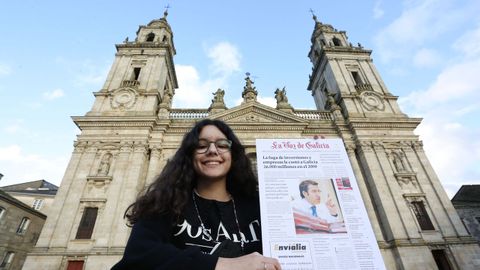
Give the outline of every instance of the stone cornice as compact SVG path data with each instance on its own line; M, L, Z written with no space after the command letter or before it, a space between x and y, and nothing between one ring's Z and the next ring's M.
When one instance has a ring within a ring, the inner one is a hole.
M351 118L347 119L347 123L353 128L358 129L393 129L400 128L405 129L403 128L415 129L421 122L423 118L395 118L383 118L379 119L365 118Z
M72 116L72 119L79 129L95 127L144 127L153 128L155 123L156 117L136 117L114 116L116 117L108 116Z
M158 96L159 94L156 90L152 91L148 91L144 89L138 89L137 92L139 95L146 96ZM102 89L96 92L92 92L95 97L100 96L104 96L106 97L111 96L113 91L109 91L106 89ZM117 89L120 89L124 87L121 87Z

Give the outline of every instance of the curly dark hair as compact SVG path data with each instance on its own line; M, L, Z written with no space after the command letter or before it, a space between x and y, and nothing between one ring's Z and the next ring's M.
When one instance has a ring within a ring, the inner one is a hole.
M175 220L179 220L188 201L197 183L197 176L193 166L193 160L194 152L198 142L200 133L205 126L212 125L218 128L228 139L232 141L231 152L232 160L230 169L227 175L227 190L232 196L255 197L257 192L257 181L252 169L251 163L245 152L245 148L228 125L220 120L205 119L196 123L192 129L184 135L181 145L173 157L167 163L160 174L149 186L145 192L137 197L136 201L127 208L125 215L130 225L135 223L140 219L162 214L172 215Z

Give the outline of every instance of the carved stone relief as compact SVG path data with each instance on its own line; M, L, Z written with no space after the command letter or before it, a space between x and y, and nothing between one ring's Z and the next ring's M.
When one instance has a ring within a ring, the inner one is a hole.
M97 175L100 176L104 176L108 175L110 168L112 160L112 156L113 157L111 153L108 152L104 154L101 160L97 170Z
M137 91L132 88L121 88L112 92L110 96L110 100L111 108L114 109L123 110L131 108L135 103L137 99L138 94Z
M364 91L358 96L360 97L360 101L363 107L369 111L384 111L385 109L385 105L383 99L381 95L373 91Z
M421 189L419 185L417 180L416 173L412 171L410 167L406 156L402 149L391 149L387 150L387 155L391 163L394 174L398 184L404 192L412 193L421 192ZM396 144L403 147L405 142L401 142Z

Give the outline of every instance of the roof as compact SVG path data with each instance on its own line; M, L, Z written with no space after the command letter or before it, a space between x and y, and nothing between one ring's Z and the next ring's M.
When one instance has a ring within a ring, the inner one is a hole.
M0 188L2 190L7 192L11 192L26 193L34 194L55 195L57 192L59 187L47 181L42 179L43 180L39 180L33 181L17 184L1 187Z
M1 201L5 201L15 206L33 214L45 220L46 219L46 215L34 209L28 205L15 198L4 191L0 189L0 199Z
M480 202L480 185L462 185L462 186L452 199L451 201L454 202Z

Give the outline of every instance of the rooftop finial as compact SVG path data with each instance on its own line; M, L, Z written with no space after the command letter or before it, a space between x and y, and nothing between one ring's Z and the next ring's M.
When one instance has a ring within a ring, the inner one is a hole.
M310 12L312 13L313 19L317 24L318 21L313 9L310 8Z
M163 18L167 19L166 18L168 15L168 10L170 7L168 3L165 7L164 16Z

